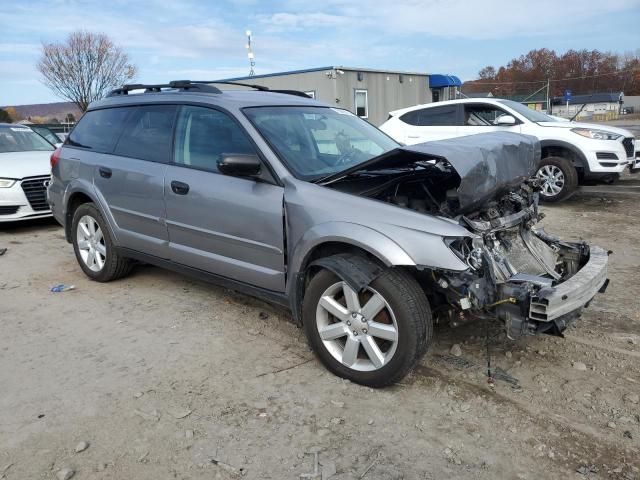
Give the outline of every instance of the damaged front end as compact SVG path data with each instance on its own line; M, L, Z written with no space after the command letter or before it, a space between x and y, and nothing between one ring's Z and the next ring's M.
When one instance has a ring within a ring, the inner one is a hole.
M459 219L474 235L467 238L447 239L449 246L470 268L463 272L431 271L439 300L439 315L453 324L490 316L504 321L507 334L510 338L541 333L560 335L569 324L576 320L597 292L603 292L607 285L607 252L599 247L582 243L565 242L548 234L541 228L536 228L536 223L544 216L537 209L537 186L533 180L523 184L519 192L510 192L486 208L468 215L461 215Z
M604 292L608 284L607 273L608 253L599 247L580 242L567 242L548 234L536 224L544 217L538 207L539 182L531 176L537 169L541 147L535 138L516 134L497 133L433 142L397 149L328 180L325 184L343 191L383 201L458 223L469 231L469 236L442 239L468 268L463 271L448 271L421 265L421 276L437 320L455 325L476 319L497 318L503 321L509 338L542 333L561 335L565 328L580 316L582 310L598 292Z

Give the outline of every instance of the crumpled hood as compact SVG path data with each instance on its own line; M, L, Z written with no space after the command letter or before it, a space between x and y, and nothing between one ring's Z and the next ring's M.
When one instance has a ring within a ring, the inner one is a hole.
M581 128L590 129L601 130L622 135L625 137L634 137L633 133L625 129L612 126L590 123L575 122L571 121L564 122L560 121L561 122L538 122L539 125L544 127L561 128L569 129L576 128Z
M399 147L325 179L320 183L325 184L340 180L351 173L359 171L376 171L407 167L420 161L437 160L446 160L458 174L461 180L457 190L461 213L472 210L508 189L519 185L528 178L534 175L538 167L541 151L540 144L536 137L508 132L493 132Z
M21 179L27 177L49 175L51 174L50 157L54 150L50 151L29 151L0 153L0 178L6 178Z

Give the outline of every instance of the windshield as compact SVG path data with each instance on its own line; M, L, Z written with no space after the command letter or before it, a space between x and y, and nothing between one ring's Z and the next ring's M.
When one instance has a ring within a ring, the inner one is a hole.
M499 99L497 101L509 107L532 122L555 122L556 120L541 112L532 109L520 103L514 101L508 100Z
M46 127L31 127L34 131L43 137L50 143L55 145L56 143L60 143L60 140L53 131Z
M281 106L283 107L253 107L242 110L295 176L304 180L313 181L336 173L380 155L400 145L367 122L345 110L326 107L306 107Z
M17 127L6 127L0 128L0 153L28 151L49 151L54 150L54 147L42 137L29 128L16 126Z

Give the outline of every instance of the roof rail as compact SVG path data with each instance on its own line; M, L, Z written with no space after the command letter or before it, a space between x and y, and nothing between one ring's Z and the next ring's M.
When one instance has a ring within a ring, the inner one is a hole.
M252 88L261 91L267 91L271 90L268 87L260 85L239 82L227 81L221 80L223 81L191 81L192 84L212 84L233 85L242 86Z
M175 80L165 84L127 84L110 92L107 97L126 95L133 90L143 90L147 93L157 93L162 91L162 89L177 89L185 91L195 90L204 93L212 93L219 94L223 91L211 84L234 85L248 87L260 91L269 91L274 93L278 93L298 96L308 98L312 98L304 92L295 90L270 90L267 86L229 81L202 81L180 80Z
M202 84L199 82L192 82L188 80L178 80L163 84L126 84L119 88L112 90L106 97L111 97L121 95L128 95L129 91L145 89L145 93L155 93L160 92L164 89L177 89L185 91L195 90L204 93L222 93L222 91L216 87L211 85Z

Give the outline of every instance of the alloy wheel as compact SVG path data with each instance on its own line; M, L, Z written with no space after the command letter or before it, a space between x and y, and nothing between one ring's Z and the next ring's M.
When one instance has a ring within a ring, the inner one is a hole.
M326 349L337 361L354 370L361 371L371 371L380 369L392 360L398 345L398 326L393 312L388 303L380 293L369 287L365 291L358 293L344 282L340 281L327 288L320 298L316 311L316 326L321 339Z
M542 195L551 197L559 194L565 186L565 177L563 171L558 167L554 165L545 165L538 170L537 177L543 181L542 186Z
M95 218L89 215L85 215L80 218L77 227L77 245L80 256L87 267L92 271L97 272L101 271L104 266L106 259L107 251L104 237L101 229Z

